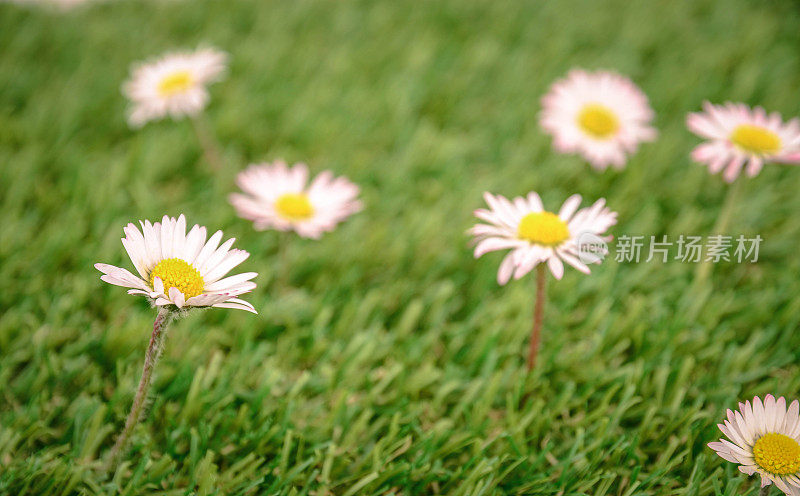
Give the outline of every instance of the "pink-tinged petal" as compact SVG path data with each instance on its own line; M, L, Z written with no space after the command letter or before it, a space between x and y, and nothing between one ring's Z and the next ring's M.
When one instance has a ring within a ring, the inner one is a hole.
M558 214L559 218L564 221L568 222L577 209L580 204L582 199L580 195L576 194L571 196L565 201L560 210Z
M753 462L753 458L751 453L734 444L729 441L722 439L720 442L726 447L729 453L736 457L739 462L743 464L748 464Z
M512 253L507 254L501 263L498 271L497 280L501 286L506 284L510 279L513 273L514 269L514 252L510 252Z
M547 262L549 268L554 277L559 280L563 277L564 269L563 264L559 258L555 256L551 256Z
M755 419L759 434L762 435L767 431L766 416L764 406L761 399L756 396L753 400L753 414Z
M162 279L157 276L153 278L153 291L159 294L165 294L165 290Z
M182 292L174 287L169 288L169 297L172 301L178 308L182 308L185 302L185 298Z
M787 435L796 439L800 434L800 403L798 400L794 400L789 406L786 415L786 424L785 426Z
M738 468L740 472L741 472L749 476L752 476L756 471L753 467L749 466L739 466ZM763 484L763 479L762 481L762 486Z
M490 225L482 224L477 224L471 228L466 233L476 237L507 237L511 235L508 229L500 227Z
M213 307L218 308L227 308L244 310L255 314L259 314L252 305L246 301L235 298L233 298L225 302L212 305Z
M242 273L227 277L210 284L206 284L205 291L223 291L228 288L232 287L255 278L258 274L255 272L249 272L245 273Z
M544 210L543 203L539 195L535 192L530 192L527 196L527 200L528 206L531 212L540 212Z
M782 156L776 159L777 162L794 165L800 164L800 152L796 152Z
M173 258L172 248L174 225L173 219L165 215L162 219L160 233L161 231L161 259Z
M751 157L747 164L746 172L749 177L753 177L757 175L763 168L764 162L761 158L757 157Z
M206 235L206 228L195 224L186 237L184 249L182 257L188 264L193 264L197 256L205 243Z
M739 463L737 459L733 456L721 442L712 442L707 445L718 454L717 455L721 457L727 461L734 463Z
M249 257L249 252L242 250L234 249L225 254L225 255L215 267L211 267L208 263L206 270L208 270L204 276L204 280L208 284L215 282L221 278L231 270Z
M185 246L186 234L186 222L184 214L180 214L175 224L173 235L172 253L177 257L183 256Z
M524 243L517 239L492 238L488 238L479 242L474 251L474 258L478 258L487 253L500 250L515 248Z
M196 268L202 267L208 259L210 257L214 254L218 246L223 235L222 231L216 231L205 244L196 258L193 265Z
M730 183L734 181L739 175L743 167L745 161L745 157L738 155L732 159L727 166L723 175L723 177L726 181Z
M589 267L579 260L579 259L564 251L559 251L557 255L574 268L585 274L590 274L590 270Z
M134 275L127 270L107 264L98 263L93 266L105 275L101 276L101 280L114 285L131 288L146 290L148 289L144 281Z
M750 425L747 419L743 414L738 411L735 414L736 422L739 431L742 435L746 441L748 445L752 445L755 440L755 428ZM748 404L749 407L749 401Z
M224 302L232 298L232 295L227 293L222 293L220 294L203 294L196 296L190 298L186 300L185 304L189 306L201 307L204 306L211 306L215 304Z

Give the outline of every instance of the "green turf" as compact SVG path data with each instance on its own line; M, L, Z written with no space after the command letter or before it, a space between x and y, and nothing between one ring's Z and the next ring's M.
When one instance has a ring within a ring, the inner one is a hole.
M695 266L679 263L619 264L610 259L587 277L570 268L562 281L550 284L540 368L526 380L523 365L535 285L530 277L501 288L494 281L500 254L473 260L465 233L485 189L510 196L538 190L552 209L575 191L592 200L604 196L621 219L614 234L706 234L714 224L727 186L687 158L697 141L684 127L685 114L703 101L739 100L791 115L800 114L799 4L788 1L381 1L127 1L93 5L65 13L0 3L0 494L195 494L378 495L446 494L627 495L755 495L758 486L705 446L721 435L715 425L738 399L771 393L796 397L800 388L800 265L798 261L800 168L773 166L746 183L730 232L764 237L759 264L715 266L712 290L692 299L703 304L693 317L684 304ZM141 298L101 282L92 264L100 261L132 268L119 241L125 222L184 213L190 222L222 229L253 255L240 268L261 272L250 300L261 314L217 309L195 312L171 327L148 418L136 429L127 463L109 477L97 468L130 409L154 313ZM650 97L661 139L643 147L622 172L596 173L578 158L554 155L536 120L541 94L573 66L614 69L631 76ZM318 242L288 238L288 285L279 286L276 233L257 233L226 203L236 173L249 163L281 157L347 175L362 186L366 209ZM226 171L210 174L187 122L160 121L137 131L127 128L121 86L132 62L205 41L232 55L230 77L213 87L208 116L224 148Z

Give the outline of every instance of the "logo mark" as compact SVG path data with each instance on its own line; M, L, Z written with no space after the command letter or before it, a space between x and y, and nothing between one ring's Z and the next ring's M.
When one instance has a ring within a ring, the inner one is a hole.
M579 235L576 240L578 247L578 259L585 264L591 264L600 263L607 256L609 251L607 242L601 237L593 233L585 232Z

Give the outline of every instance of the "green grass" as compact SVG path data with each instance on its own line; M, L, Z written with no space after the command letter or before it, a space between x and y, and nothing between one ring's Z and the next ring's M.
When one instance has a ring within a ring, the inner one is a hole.
M621 218L614 234L706 234L713 225L727 187L687 157L697 140L684 129L685 112L698 109L703 99L744 101L791 115L800 114L799 4L788 1L429 1L130 1L93 5L66 13L0 4L0 482L0 494L164 494L409 495L413 494L658 495L756 495L757 486L705 446L720 435L715 425L737 400L769 393L797 396L800 389L800 264L798 260L800 168L773 166L745 184L731 232L764 237L758 264L718 264L696 317L683 304L695 267L686 263L619 264L610 259L587 277L573 270L550 287L540 367L526 380L524 364L534 285L530 277L501 288L494 281L500 254L473 260L465 233L485 189L511 196L538 189L551 207L575 191L590 200L605 196ZM240 268L260 272L251 300L261 314L221 310L198 311L172 325L148 417L136 430L127 463L111 476L97 470L130 408L154 314L144 300L101 282L92 264L101 261L131 268L119 239L126 222L184 212L190 222L222 229L253 255ZM578 158L554 155L536 122L540 98L550 83L574 66L614 69L631 76L650 97L662 137L642 148L622 172L596 173ZM362 186L366 209L318 242L290 239L290 286L275 285L277 235L256 232L226 204L235 174L249 163L281 157L347 175ZM209 114L229 168L210 174L187 122L164 121L130 131L120 90L132 62L205 41L232 54L230 76L213 87Z

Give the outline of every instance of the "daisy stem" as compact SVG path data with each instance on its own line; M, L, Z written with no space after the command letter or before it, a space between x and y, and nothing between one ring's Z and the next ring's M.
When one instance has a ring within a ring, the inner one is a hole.
M771 487L771 485L766 485L768 486L761 487L759 492L759 496L766 496L769 494Z
M222 169L223 163L219 144L205 115L202 113L191 118L193 128L206 160L210 165L213 171L218 171Z
M528 373L532 371L536 365L536 361L540 344L540 337L543 320L546 288L546 271L545 264L541 263L537 265L536 282L536 295L534 312L527 364Z
M740 179L732 184L727 191L724 203L717 218L717 220L711 231L712 235L724 235L728 228L729 223L735 208L738 203L742 180ZM697 267L695 277L695 285L699 286L707 279L711 272L712 266L711 262L706 259L701 262Z
M115 469L124 453L133 430L141 418L151 384L151 379L156 365L162 353L165 341L165 332L171 318L171 311L161 306L153 324L153 330L146 353L141 379L135 396L132 408L125 425L109 455L109 469Z

